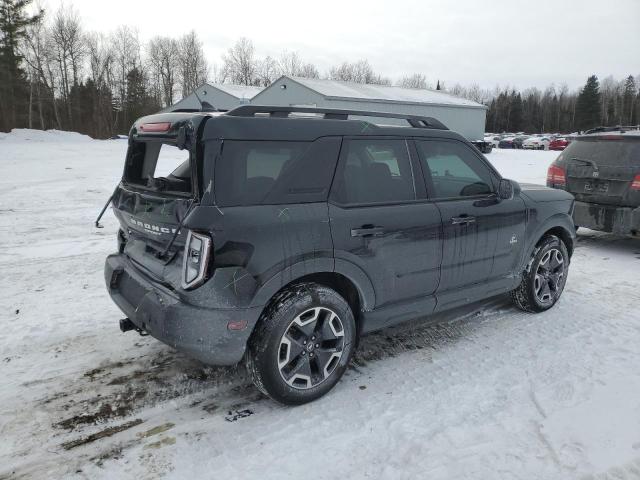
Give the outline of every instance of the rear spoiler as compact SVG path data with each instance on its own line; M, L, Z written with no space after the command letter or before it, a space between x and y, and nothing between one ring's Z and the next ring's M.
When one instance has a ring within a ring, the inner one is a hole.
M160 113L146 116L139 119L134 123L130 131L129 136L130 141L137 139L153 140L156 139L173 143L180 143L179 140L182 126L186 128L200 123L203 117L213 116L221 114L217 112L171 112L169 113Z

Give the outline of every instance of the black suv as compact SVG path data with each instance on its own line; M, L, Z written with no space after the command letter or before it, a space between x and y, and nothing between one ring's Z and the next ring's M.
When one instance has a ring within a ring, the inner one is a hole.
M569 145L548 168L547 185L554 188L563 189L572 193L576 199L574 214L575 225L622 235L640 235L640 129L608 128L595 129L591 133L573 138Z
M325 109L242 106L226 113L177 113L152 115L139 120L132 126L123 176L111 200L119 221L118 252L106 258L105 279L110 295L128 318L121 320L121 329L148 333L180 351L209 364L230 365L244 358L258 388L279 402L297 404L316 399L331 389L343 375L361 334L510 291L518 307L535 313L553 307L565 285L575 234L571 214L574 199L569 193L540 186L521 186L502 177L470 142L432 118ZM159 175L161 151L182 149L189 157L168 176ZM391 118L406 120L407 126L378 126L370 120Z

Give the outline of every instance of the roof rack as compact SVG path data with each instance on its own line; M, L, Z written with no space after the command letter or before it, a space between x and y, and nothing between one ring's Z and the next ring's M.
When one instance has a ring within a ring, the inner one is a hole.
M392 118L404 120L412 127L417 128L428 128L433 129L448 130L448 127L435 118L393 113L369 111L361 111L341 109L330 109L310 107L289 107L273 106L241 105L226 113L225 115L243 117L252 117L258 114L265 114L272 117L287 118L293 113L307 113L322 114L324 119L343 120L349 120L349 116L388 118Z
M640 130L640 125L625 126L619 125L617 126L607 126L609 127L602 126L593 128L588 130L583 133L586 134L590 134L604 132L617 132L615 131L623 132L633 130Z

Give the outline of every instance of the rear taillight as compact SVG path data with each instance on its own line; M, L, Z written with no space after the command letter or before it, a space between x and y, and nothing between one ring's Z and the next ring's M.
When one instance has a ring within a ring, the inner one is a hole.
M633 190L640 191L640 174L639 174L637 175L636 175L631 185L631 189Z
M183 263L183 272L182 285L184 289L189 289L194 288L203 283L206 278L207 269L211 247L211 240L208 236L189 231L187 237L187 241L185 247Z
M155 123L147 123L139 125L139 130L144 133L161 133L168 132L171 127L171 122L157 122Z
M552 187L557 186L562 186L562 187L566 186L566 179L565 170L561 167L552 164L548 169L547 178L547 185Z

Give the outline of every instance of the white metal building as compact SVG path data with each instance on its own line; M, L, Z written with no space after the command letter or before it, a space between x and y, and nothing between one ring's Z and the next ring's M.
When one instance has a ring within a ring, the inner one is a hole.
M254 96L249 103L258 105L301 106L376 111L391 113L400 113L433 117L441 121L450 129L458 132L470 140L481 140L484 135L487 106L443 92L435 90L402 88L403 87L361 84L350 82L283 76Z
M206 83L197 88L195 92L185 97L176 103L162 110L162 112L170 112L183 109L200 109L201 105L198 97L204 102L206 102L218 110L223 111L230 110L240 105L248 104L252 98L263 90L263 87L250 86L227 84L210 84Z

